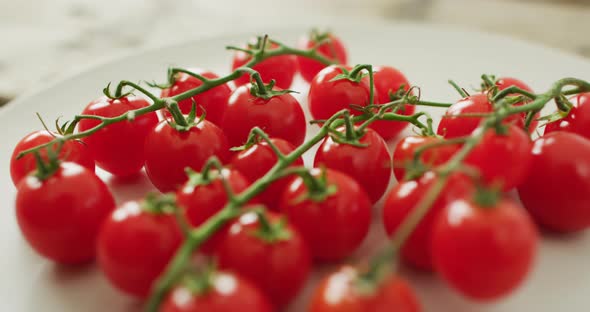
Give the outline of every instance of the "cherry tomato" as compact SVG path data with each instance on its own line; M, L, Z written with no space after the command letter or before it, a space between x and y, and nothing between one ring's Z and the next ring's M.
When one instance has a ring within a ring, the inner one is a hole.
M309 276L311 265L311 256L307 246L298 232L288 224L281 224L281 216L274 214L267 214L267 220L270 224L270 228L265 228L261 223L259 217L254 211L243 215L230 226L228 233L216 253L219 264L221 268L234 271L256 284L260 289L264 291L277 307L283 307L291 301L301 290Z
M267 142L261 141L240 152L234 156L230 162L230 165L244 175L250 182L254 182L267 173L276 163L278 159L272 149ZM282 178L275 181L265 190L255 198L265 204L269 208L279 212L279 205L280 199L283 192L295 175ZM289 154L295 149L292 144L284 140L276 138L271 138L271 142L284 154ZM299 158L290 166L294 167L303 166L303 159Z
M26 150L51 141L59 135L45 130L41 130L30 133L18 142L13 151L10 162L10 172L13 183L16 186L20 180L28 174L36 169L36 162L34 154L28 154L17 160L16 158L19 153ZM77 163L85 167L94 173L95 167L94 159L88 147L78 141L69 141L64 142L59 155L59 160ZM42 155L42 159L47 160L46 149L42 149L38 152Z
M196 104L197 113L200 117L203 108L206 113L206 119L215 124L220 126L224 114L228 104L227 103L232 91L227 84L222 84L190 98L178 102L181 112L187 114L191 111L193 104L193 99ZM171 97L201 86L204 83L196 77L183 73L177 73L173 84L168 88L161 90L161 97ZM193 69L191 71L208 79L216 79L220 77L209 71L205 71L201 69ZM164 110L165 117L171 116L169 112Z
M413 164L414 155L417 149L423 146L439 143L443 139L436 137L413 136L409 136L402 139L396 146L393 155L393 171L395 176L398 181L402 181L406 173L406 169ZM455 144L448 144L426 149L421 155L420 158L421 163L429 167L435 167L443 164L453 157L459 148L459 146Z
M417 312L421 311L420 304L414 292L405 280L397 276L389 276L378 285L374 292L370 293L364 293L358 286L359 272L353 267L346 266L321 281L314 293L308 311L311 312L369 312Z
M97 252L99 266L112 284L127 294L143 298L148 296L153 283L163 271L182 241L182 234L173 213L155 212L149 212L140 202L130 201L117 208L105 222L99 235Z
M317 49L318 53L329 59L337 62L340 64L347 64L347 54L344 46L340 39L331 33L327 33L322 36L313 35L303 37L298 43L298 48L305 50L315 47L321 37L326 37L329 39L319 45ZM299 69L302 76L307 82L311 82L313 79L326 65L318 61L306 57L298 56L297 59L299 65Z
M515 78L506 77L502 78L497 78L496 85L500 91L512 86L515 86L531 93L535 92L528 86L528 85L521 81ZM527 113L521 113L509 116L503 121L506 123L510 123L514 124L524 130L525 121ZM538 122L536 119L540 116L538 112L529 126L529 132L533 133L532 132L536 129ZM518 106L528 103L526 101L522 101L513 105ZM517 93L512 95L518 95Z
M410 86L409 82L403 74L395 68L388 66L380 66L374 68L374 81L377 101L382 104L390 102L390 93L396 93L402 86L405 91L409 90ZM372 123L370 127L376 131L386 140L396 137L408 124L407 122L379 120ZM398 114L407 115L411 115L415 112L415 108L413 105L403 104L396 112Z
M184 169L189 167L198 172L210 157L217 156L223 164L229 159L230 153L227 140L222 130L207 120L203 120L187 131L179 131L169 124L167 120L163 120L147 135L145 143L146 172L152 183L162 192L174 191L188 179Z
M362 243L368 232L371 221L371 203L368 196L362 187L351 177L332 169L326 169L327 187L334 186L336 191L322 200L315 200L309 196L309 191L302 178L298 177L291 182L283 194L280 206L290 221L300 232L306 241L314 258L321 261L333 261L340 260L349 255ZM311 169L312 176L319 178L322 174L321 169Z
M573 133L558 131L535 140L532 150L532 163L529 175L526 179L518 188L521 201L537 223L556 231L569 232L583 230L590 226L590 168L590 142L583 137Z
M187 218L191 225L198 227L222 209L228 202L227 195L223 186L222 177L227 182L234 194L238 194L245 190L250 184L248 180L238 171L231 169L223 169L220 174L218 171L208 172L212 180L209 184L194 185L190 180L185 183L184 186L179 188L177 192L177 204L184 209ZM201 246L199 250L206 253L212 253L223 239L225 228L211 237Z
M112 124L83 139L94 156L97 166L117 176L130 176L140 171L144 164L145 159L144 152L144 144L146 136L158 122L158 117L154 111L137 117L132 121L125 121ZM125 97L115 100L103 96L89 104L81 114L108 117L115 117L132 110L139 109L150 105L145 99L137 97ZM98 125L101 121L93 119L82 119L78 125L79 131L85 131Z
M440 273L443 279L465 296L479 300L492 300L506 295L513 291L524 279L530 270L536 254L539 238L536 228L527 213L511 199L503 198L491 206L482 206L469 199L459 199L450 203L440 215L434 227L432 247L432 253L436 270Z
M433 224L440 213L449 202L472 193L473 187L469 180L465 176L455 174L450 177L442 192L431 207L429 211L422 219L403 246L401 253L403 260L416 268L424 270L433 270L431 247ZM437 176L432 172L427 172L420 178L416 180L404 181L393 187L386 197L385 203L383 207L383 222L387 233L390 237L395 233L404 221L424 197L428 191L437 180Z
M281 55L269 58L253 66L252 69L256 70L260 75L264 82L268 83L273 79L276 81L276 86L282 89L288 89L291 85L295 74L297 70L297 61L294 55ZM249 54L242 51L236 51L233 59L232 70L234 70L245 65L251 60L251 56ZM237 86L241 86L250 82L250 76L245 74L234 81ZM279 47L274 43L267 46L267 51L270 51Z
M530 170L532 155L531 157L530 151L532 143L528 135L522 129L515 125L510 125L506 127L507 134L498 134L495 129L489 129L484 135L482 140L469 154L465 159L465 163L478 169L485 182L491 185L495 184L501 186L503 190L507 191L521 184L526 178Z
M59 263L70 264L84 263L94 259L97 236L101 225L115 206L114 200L106 185L92 172L76 163L66 162L60 164L56 172L44 181L33 175L24 178L17 184L16 211L17 220L22 233L33 249L43 256Z
M328 168L334 169L347 174L356 180L366 191L372 203L377 202L383 195L388 185L391 175L391 159L385 141L373 129L367 129L364 135L358 141L366 147L357 147L352 145L339 143L333 140L332 136L327 136L320 146L315 156L314 163L314 167L326 166ZM337 130L344 133L345 129L341 128Z
M482 119L481 117L459 116L456 115L471 114L488 113L492 112L492 107L488 99L488 95L479 93L467 97L450 106L438 125L437 134L444 136L446 138L453 138L467 136L471 134L479 125Z
M590 139L590 93L582 93L571 98L570 100L574 105L566 117L557 121L549 123L546 126L544 132L546 134L557 131L566 131L575 133Z
M303 111L298 101L291 94L286 94L275 96L269 99L265 99L254 96L250 92L251 85L247 84L236 89L232 94L229 100L229 105L227 109L222 123L222 127L232 147L245 144L251 129L257 126L264 130L269 136L284 139L297 146L304 142L306 131L306 123ZM273 90L281 90L275 87Z
M351 71L351 68L346 66L332 65L320 71L315 77L311 83L308 98L308 107L314 119L320 120L329 118L337 112L343 109L347 109L353 104L364 106L369 105L370 97L370 85L368 77L364 77L358 83L345 79L341 79L334 81L330 80L343 73L342 66ZM351 114L358 115L362 113L356 110L351 110Z
M234 312L238 311L259 312L269 312L273 311L272 305L263 293L248 281L232 273L216 272L209 282L210 286L202 293L196 293L188 287L180 286L171 290L160 308L159 312L203 312L207 311L216 312Z

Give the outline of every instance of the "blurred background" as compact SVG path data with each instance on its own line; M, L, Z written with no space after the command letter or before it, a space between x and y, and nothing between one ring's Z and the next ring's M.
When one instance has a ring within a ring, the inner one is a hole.
M140 49L229 32L243 32L247 30L263 30L272 27L286 27L290 25L329 26L331 22L346 20L360 21L365 20L407 21L442 24L503 34L590 57L590 0L263 0L259 1L225 0L0 0L0 105L26 91L54 81L94 64ZM374 40L396 40L377 33Z

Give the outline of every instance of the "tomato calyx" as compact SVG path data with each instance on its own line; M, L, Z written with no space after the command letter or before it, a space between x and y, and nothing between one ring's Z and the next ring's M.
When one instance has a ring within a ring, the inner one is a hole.
M199 296L204 295L211 290L213 286L213 282L217 273L218 273L216 262L212 261L206 264L205 268L201 269L194 269L186 273L180 280L179 284L189 290L193 294Z
M362 139L366 133L366 128L360 127L355 127L351 119L350 112L345 110L343 118L345 124L344 128L335 129L331 128L329 130L331 139L335 142L340 144L344 144L351 145L357 147L364 148L368 146L368 144L364 144L359 141Z
M133 91L131 91L124 93L122 91L122 87L115 88L117 89L113 95L110 90L111 83L109 82L105 88L103 90L103 94L108 98L112 100L120 99L129 96L134 95Z
M250 90L250 94L255 97L260 98L267 100L273 98L271 97L279 96L290 93L297 93L299 92L287 89L283 90L279 90L273 89L276 82L273 78L268 84L261 84L257 82L252 84Z
M282 241L288 240L292 237L292 233L287 229L286 225L287 221L285 217L282 217L278 220L270 220L267 213L266 209L256 209L254 213L256 214L257 219L258 223L258 227L251 232L251 236L252 235L268 244L273 244Z
M58 143L52 144L45 148L47 156L47 160L43 159L39 151L35 151L34 155L36 162L36 169L33 174L35 176L40 180L43 181L54 175L53 174L60 168L59 152L60 152L64 142L59 140ZM54 146L57 144L57 147Z
M321 168L321 174L319 177L315 177L311 174L307 168L303 167L298 167L300 168L295 168L291 171L301 177L303 181L307 188L307 192L295 199L295 202L298 203L306 200L310 200L316 202L321 202L338 191L337 186L333 184L329 184L327 178L327 169L324 167Z
M196 109L197 105L196 101L192 99L192 104L191 109L188 115L183 115L181 111L177 102L171 99L167 98L163 99L166 107L172 116L172 121L166 118L166 120L170 126L178 131L182 132L186 132L195 127L200 123L206 118L206 110L200 105L200 109L202 113L197 119Z
M478 206L488 208L495 207L500 199L501 195L501 187L493 186L490 187L481 185L477 185L473 200Z
M372 66L365 64L358 64L353 69L349 70L343 65L338 66L342 73L333 77L330 82L346 79L352 82L356 83L360 83L363 78L370 74L363 72L364 69L368 70L372 73Z
M170 193L164 194L159 195L155 193L149 193L146 197L141 206L143 210L148 212L152 214L174 214L178 209L176 205L176 199L174 195Z

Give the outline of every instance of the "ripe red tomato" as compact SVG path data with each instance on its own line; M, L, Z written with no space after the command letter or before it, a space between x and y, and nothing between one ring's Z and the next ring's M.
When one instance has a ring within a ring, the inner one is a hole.
M414 154L419 147L436 143L445 140L437 137L413 136L409 136L402 139L396 146L393 155L393 171L395 176L398 181L402 181L406 173L406 169L413 164ZM420 159L421 163L429 167L435 167L443 164L453 157L459 148L455 143L451 145L442 145L427 149L422 153Z
M44 181L33 175L24 178L17 184L16 209L17 220L22 233L33 249L43 256L59 263L70 264L77 264L94 260L96 241L100 226L114 208L115 202L107 187L94 173L75 163L65 162L60 164L58 170Z
M389 66L380 66L374 68L374 82L377 102L381 104L387 103L391 101L389 96L390 92L395 94L402 86L405 91L409 90L410 84L406 78L401 72L394 68ZM370 127L376 131L386 140L396 137L408 124L407 122L380 120L371 123ZM407 115L411 115L415 112L415 108L413 105L403 104L396 112L398 114Z
M19 153L26 150L51 141L59 134L49 132L45 130L39 130L29 134L19 141L15 147L10 160L10 172L13 183L16 186L20 180L28 174L36 169L36 161L34 154L28 154L17 160L16 158ZM64 142L59 155L59 159L63 161L73 162L85 167L94 173L95 167L94 159L88 147L78 141L69 141ZM41 148L40 152L42 159L47 160L46 150Z
M536 228L527 213L511 199L503 198L492 206L482 206L469 199L459 199L449 204L439 216L435 225L433 233L432 253L435 267L445 281L466 296L478 300L492 300L506 295L513 291L524 279L531 268L536 254L539 238Z
M478 169L485 182L490 185L496 184L506 191L521 184L529 173L530 169L532 156L530 152L532 143L528 135L522 129L515 125L508 125L506 134L498 134L495 129L489 129L484 135L482 140L469 154L465 159L465 163Z
M269 99L265 99L254 96L250 92L251 85L247 84L236 89L232 94L229 100L229 105L227 109L222 123L222 127L232 147L240 146L246 143L251 129L257 126L264 130L269 136L284 139L297 146L304 142L306 131L306 123L303 110L298 101L291 94L286 94L275 96ZM281 90L275 87L273 90Z
M297 70L297 61L294 55L282 55L269 58L251 67L258 72L265 83L269 83L273 79L276 81L276 86L282 89L288 89L291 85L295 74ZM236 69L243 66L251 60L251 56L249 54L242 51L236 51L233 59L232 70ZM238 87L246 84L250 81L250 77L248 74L244 74L239 78L233 81ZM268 51L278 48L278 45L269 43L266 49Z
M183 236L173 213L155 212L148 212L139 201L130 201L117 208L104 223L100 232L97 249L99 266L112 284L127 294L143 298L148 296L153 283L163 271L181 243Z
M144 164L145 159L144 152L144 142L146 137L158 122L158 118L155 112L138 116L132 121L125 121L112 124L83 139L94 156L97 166L117 176L130 176L140 171ZM150 105L145 99L137 97L124 97L115 101L104 96L91 102L81 114L108 117L116 117L128 111L142 108ZM100 121L92 119L82 119L78 125L79 131L85 131L98 125Z
M300 234L291 226L287 224L280 225L282 216L274 214L267 214L271 229L264 228L261 224L259 217L254 211L243 215L237 220L231 224L228 233L216 252L219 266L224 269L233 271L250 280L269 296L277 308L283 307L291 301L301 290L309 276L311 265L311 257L308 248Z
M389 276L379 284L373 293L364 293L358 286L359 273L352 267L346 266L321 281L314 293L308 311L311 312L369 312L419 312L421 309L419 302L414 292L405 280L397 276Z
M345 79L341 79L334 81L330 80L343 73L342 67L351 70L349 66L331 65L320 71L315 77L311 83L308 98L308 107L314 119L328 119L337 112L343 109L349 108L350 104L354 104L364 106L369 105L370 97L370 85L368 77L364 77L358 83ZM362 113L356 110L351 110L351 114L358 115Z
M288 216L288 220L298 229L310 248L313 258L322 261L333 261L340 260L349 255L362 243L369 229L371 221L371 204L367 194L359 184L351 177L332 169L326 169L327 187L335 186L336 192L319 201L313 199L308 196L309 191L302 178L298 177L292 181L283 193L280 206L283 212ZM311 169L312 176L319 178L322 174L321 169Z
M549 123L546 126L544 132L546 134L557 131L566 131L575 133L590 139L590 93L582 93L571 98L570 100L574 105L566 117L557 121Z
M261 141L240 152L234 156L230 162L230 165L241 173L251 182L256 181L268 172L276 163L278 158L266 141ZM279 204L282 193L295 175L282 178L275 181L265 190L255 198L265 204L269 208L279 212L280 209ZM283 154L289 154L295 149L292 144L284 140L277 138L271 138L271 140ZM294 167L303 166L303 160L300 156L291 166Z
M232 91L227 84L222 84L190 98L178 102L181 112L188 115L193 105L193 100L195 101L198 115L202 115L202 108L206 113L206 119L215 124L220 126L224 114L228 104L227 103ZM183 73L177 73L173 84L168 88L161 90L161 97L171 97L185 92L189 90L194 89L202 85L202 81L190 75ZM192 69L191 71L204 77L210 79L215 79L219 78L216 74L200 69ZM167 110L163 110L165 117L171 116Z
M169 292L159 311L162 312L201 312L205 311L218 312L233 312L237 311L260 312L269 312L273 311L272 305L263 293L248 281L232 273L216 272L210 279L210 285L202 293L198 293L185 286L179 286Z
M467 97L450 106L438 125L437 134L444 136L446 138L453 138L467 136L471 134L479 125L482 119L481 117L456 116L458 115L480 113L488 113L492 112L492 107L487 94L478 93Z
M466 196L472 193L474 187L465 176L456 174L450 177L442 192L431 207L429 211L422 219L404 245L401 251L401 255L404 261L416 268L424 270L433 270L431 250L431 246L433 226L437 217L448 203L458 198ZM407 217L415 208L436 181L438 177L432 172L427 172L420 178L416 180L404 181L393 187L386 197L385 203L383 207L383 222L387 233L390 237L395 233Z
M329 40L321 44L316 50L323 56L340 64L347 64L347 54L344 46L340 39L331 33L324 34ZM307 82L311 82L316 75L327 66L318 61L304 57L298 55L297 60L299 65L299 69L302 76ZM313 35L303 37L298 43L298 48L305 50L315 47L318 41L318 37Z
M534 92L528 85L521 81L515 78L505 77L501 78L497 78L496 85L500 91L512 86L515 86L519 88L532 93ZM524 129L524 126L527 113L522 113L509 116L504 120L504 123L511 123L523 129ZM529 130L531 133L536 129L538 122L537 120L541 114L537 113L534 118L534 120L530 123ZM513 105L518 106L525 104L529 101L522 101ZM517 95L516 93L512 95Z
M518 188L519 195L523 204L538 223L556 231L567 232L583 230L590 226L590 168L590 141L574 133L558 131L535 140L532 150L532 163L529 175L526 179Z
M162 192L174 191L188 179L184 169L188 167L199 172L202 167L210 157L217 156L223 164L230 158L229 146L222 130L207 120L203 120L187 131L179 131L169 124L167 120L162 120L147 136L145 142L145 164L147 174L153 184Z
M234 194L238 194L245 190L250 184L246 177L236 170L223 168L221 174L217 171L213 171L209 173L213 180L208 184L194 185L190 180L177 190L177 204L184 209L187 218L190 224L196 227L202 224L222 209L228 202L227 195L223 186L222 177L227 182ZM222 229L217 232L202 245L199 250L206 253L212 253L223 239L226 229Z
M388 185L391 175L391 158L385 142L373 129L367 129L365 134L359 140L360 143L366 145L366 147L357 147L352 145L339 143L333 140L332 136L327 136L322 143L317 151L314 161L314 167L326 166L328 168L334 169L347 174L356 180L366 191L372 203L377 202L383 195ZM338 131L345 133L345 128L341 128Z

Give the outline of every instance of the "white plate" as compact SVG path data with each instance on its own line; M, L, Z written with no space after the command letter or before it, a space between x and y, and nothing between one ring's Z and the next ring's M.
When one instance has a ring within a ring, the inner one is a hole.
M31 93L11 103L0 112L0 123L3 129L0 133L0 187L5 204L0 211L0 266L2 273L0 280L0 311L76 312L81 311L139 311L139 303L116 292L94 266L75 268L62 268L40 258L29 248L19 233L14 215L15 190L9 175L9 160L13 147L19 139L31 131L41 128L33 112L40 112L48 121L60 116L74 116L90 101L100 95L102 89L109 81L116 82L122 79L163 81L168 65L193 66L211 69L221 74L228 73L231 54L224 51L224 45L244 42L250 35L261 34L253 32L249 34L224 36L161 48L144 52L96 67L42 90ZM536 90L546 90L554 80L568 76L590 79L590 63L586 60L557 51L493 35L434 26L406 24L367 24L363 25L332 27L348 46L352 62L392 65L406 73L412 83L422 87L423 98L450 102L459 98L446 82L451 77L467 88L478 85L481 73L492 73L515 76L529 83ZM526 283L513 295L496 303L486 304L475 304L464 299L445 286L434 276L405 270L403 274L407 276L415 287L426 311L448 312L507 311L588 311L590 307L590 272L587 268L590 257L590 236L585 233L569 237L544 236L537 264ZM141 196L150 187L147 179L143 178L133 185L110 182L118 201ZM371 252L383 235L380 223L376 222L368 240L357 254L365 255ZM298 28L271 32L271 36L291 44L308 29ZM312 288L308 288L289 311L301 311ZM306 86L299 81L293 88L306 94ZM314 280L324 272L330 268L324 266L314 275ZM432 109L433 116L440 116L443 110ZM376 220L381 213L375 209Z

